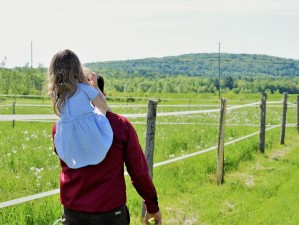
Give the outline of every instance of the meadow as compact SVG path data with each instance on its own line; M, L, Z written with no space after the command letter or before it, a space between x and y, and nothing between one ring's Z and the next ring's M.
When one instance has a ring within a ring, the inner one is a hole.
M266 144L265 154L259 154L259 135L225 146L225 183L219 186L216 185L215 178L217 151L215 150L186 159L154 168L154 182L156 186L163 218L163 224L203 224L207 225L218 224L294 224L299 218L298 212L294 208L298 207L298 190L293 190L299 183L295 178L299 174L298 169L299 162L297 142L298 136L296 127L287 127L285 145L279 145L280 128L276 128L266 132ZM52 190L59 188L59 176L60 168L58 158L53 152L51 129L54 121L41 122L29 121L16 121L14 128L11 121L0 121L0 167L1 187L0 203L14 199ZM154 163L161 162L212 147L217 145L219 121L219 112L211 112L185 115L157 117ZM175 112L214 109L220 109L220 102L217 97L205 95L199 96L188 95L142 96L119 96L109 99L109 104L114 112L124 114L138 114L147 112L147 99L152 98L160 99L156 112ZM10 225L53 224L61 215L62 208L59 202L59 194L0 209L0 224ZM225 131L225 143L259 131L260 121L260 109L258 104L253 106L228 110ZM12 102L16 102L15 114L52 114L49 99L35 99L3 98L0 104L0 114L12 114ZM126 175L128 204L131 214L133 225L142 224L140 215L141 205L141 200L131 184L128 176ZM267 128L281 123L282 105L281 101L282 95L270 95L267 100L277 102L267 105ZM260 95L244 96L228 96L228 107L256 102L260 102ZM141 145L145 145L146 118L130 118L138 134ZM287 124L296 124L296 106L290 105L287 113ZM296 96L289 96L288 102L295 102ZM293 203L292 208L287 202Z

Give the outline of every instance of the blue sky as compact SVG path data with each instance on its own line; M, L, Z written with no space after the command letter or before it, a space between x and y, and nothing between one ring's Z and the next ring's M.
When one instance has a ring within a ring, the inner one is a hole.
M1 11L0 60L6 57L6 67L23 66L31 61L31 40L33 44L33 66L36 67L41 64L47 67L53 55L58 51L65 48L69 48L76 52L83 63L99 61L134 59L152 57L159 57L192 53L203 53L218 52L218 43L221 43L221 52L232 53L264 54L286 58L299 59L299 0L293 0L25 0L1 0Z

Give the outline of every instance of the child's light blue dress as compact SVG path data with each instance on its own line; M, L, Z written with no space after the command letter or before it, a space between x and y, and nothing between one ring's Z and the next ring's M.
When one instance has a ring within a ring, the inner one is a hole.
M69 98L67 98L65 103L61 110L60 119L57 123L56 128L56 133L54 137L55 148L58 155L67 165L69 167L74 169L83 167L89 165L95 165L101 162L105 157L112 143L113 137L112 129L108 120L99 110L95 110L89 102L95 98L98 95L99 91L92 87L86 84L78 83L77 90L73 96Z

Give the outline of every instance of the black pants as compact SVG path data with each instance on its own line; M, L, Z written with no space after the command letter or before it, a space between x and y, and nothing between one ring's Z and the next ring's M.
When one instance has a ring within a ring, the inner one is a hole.
M109 212L103 213L92 213L80 212L71 210L64 208L64 212L62 218L62 224L65 225L129 225L130 221L129 211L128 210L126 206L122 206Z

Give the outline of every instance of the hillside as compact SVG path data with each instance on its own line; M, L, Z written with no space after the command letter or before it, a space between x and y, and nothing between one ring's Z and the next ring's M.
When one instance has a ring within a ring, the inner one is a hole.
M220 58L220 71L219 68L219 55L215 53L204 53L200 54L189 54L177 56L171 56L160 58L151 58L131 60L88 63L84 65L105 77L105 89L112 94L123 92L128 93L217 93L220 89L222 93L232 92L245 94L266 92L270 94L287 92L290 94L295 94L299 93L299 60L287 59L264 55L248 54L233 54L221 53ZM0 68L0 94L13 94L28 95L45 94L46 80L46 68L31 68L25 67L12 69Z
M112 76L134 76L155 77L176 76L180 75L187 76L214 76L219 74L219 53L199 53L197 54L188 54L176 56L171 56L159 58L150 58L131 60L99 62L87 63L86 66L94 70L103 72ZM238 76L272 75L273 76L299 76L299 60L289 59L264 55L250 54L236 54L220 53L220 65L221 75L224 76L228 75L233 77Z

